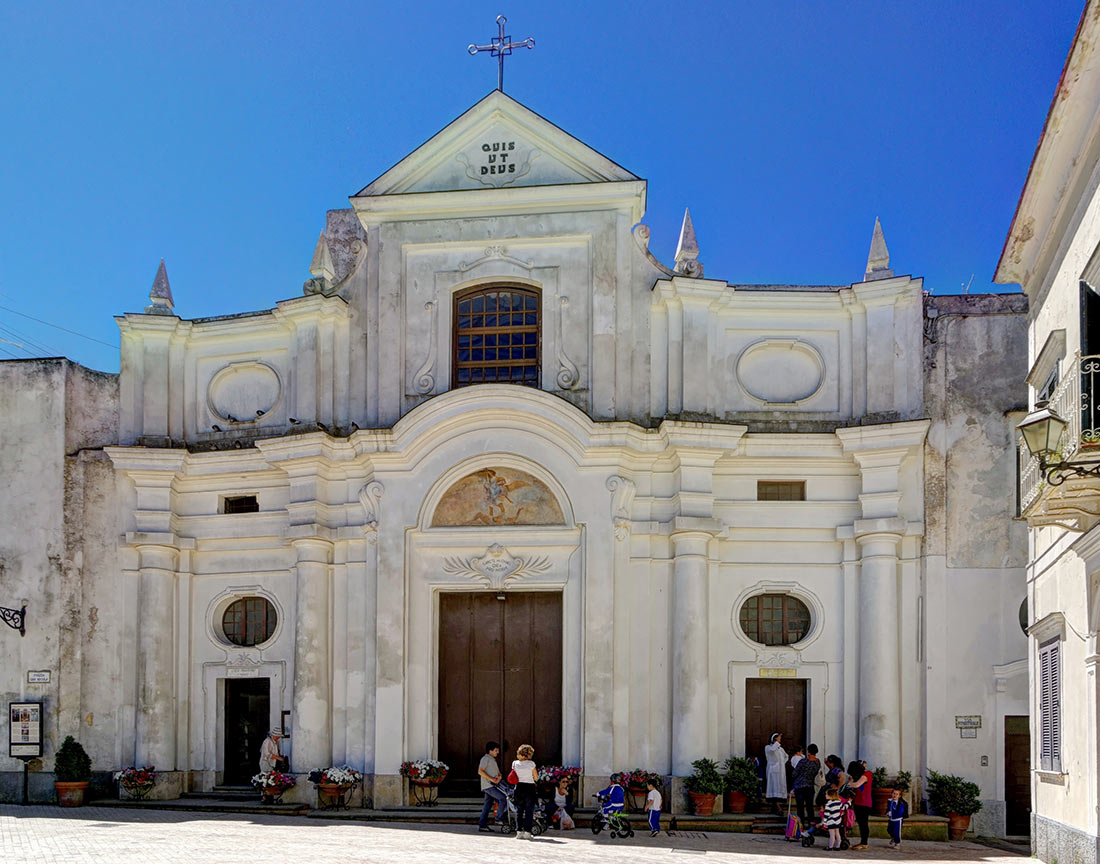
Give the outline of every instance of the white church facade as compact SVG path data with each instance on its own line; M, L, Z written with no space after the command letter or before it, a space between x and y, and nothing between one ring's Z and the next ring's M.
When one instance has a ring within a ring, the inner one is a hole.
M1016 516L1013 426L1026 403L1025 372L1026 306L1021 296L927 297L920 279L894 274L878 225L863 279L843 286L740 285L706 276L689 217L671 268L648 250L645 182L502 93L492 93L328 216L302 294L260 312L185 321L175 315L166 273L159 271L146 312L121 315L121 373L112 377L57 360L0 364L0 606L28 602L26 638L4 633L0 696L45 701L49 744L33 787L45 798L53 749L67 733L84 742L98 770L155 764L162 798L248 781L265 728L283 726L301 800L311 800L308 771L346 762L367 772L364 797L383 807L409 799L398 768L404 759L443 758L457 783L471 779L485 739L534 744L539 764L582 765L588 795L614 771L639 767L682 778L695 759L758 752L770 731L891 771L961 773L983 788L985 833L1014 833L1025 801L1009 739L1027 733L1027 639L1019 624L1027 532ZM0 754L0 797L14 798L20 762ZM961 738L955 718L978 716L977 735ZM50 683L29 684L28 670L52 670Z

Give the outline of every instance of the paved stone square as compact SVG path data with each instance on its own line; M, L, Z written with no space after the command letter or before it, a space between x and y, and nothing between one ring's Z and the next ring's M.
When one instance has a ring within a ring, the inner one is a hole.
M378 862L513 864L517 861L605 862L694 860L760 862L770 859L833 860L839 856L817 847L807 850L776 837L728 834L648 837L640 834L631 841L612 840L605 834L595 839L588 830L545 836L529 842L499 835L479 835L473 826L387 824L292 817L229 815L105 808L62 809L52 806L0 806L0 860L6 862L110 862L114 864L160 864L166 862L237 864L307 861ZM1022 857L970 843L907 842L902 853L890 850L883 841L872 841L871 850L842 854L864 862L922 860L1020 863Z

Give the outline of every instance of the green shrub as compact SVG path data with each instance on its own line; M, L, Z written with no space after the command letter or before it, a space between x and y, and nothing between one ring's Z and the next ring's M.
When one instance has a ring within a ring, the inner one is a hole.
M888 780L887 769L883 766L879 766L874 769L872 773L872 783L874 788L884 788L889 785Z
M912 778L911 772L905 771L899 771L896 777L893 788L895 788L905 792L909 791Z
M953 775L945 775L929 770L927 788L929 801L936 814L943 815L954 813L961 815L971 815L981 810L980 788L977 784Z
M702 758L692 763L694 773L684 780L684 785L688 792L703 794L722 794L724 787L724 781L722 775L718 771L717 762L706 758Z
M67 736L55 756L55 765L54 772L57 780L63 782L88 782L91 778L91 762L83 747L70 736Z
M725 760L724 765L726 772L724 776L724 787L726 791L737 791L754 798L759 790L759 781L752 762L746 758L732 757Z

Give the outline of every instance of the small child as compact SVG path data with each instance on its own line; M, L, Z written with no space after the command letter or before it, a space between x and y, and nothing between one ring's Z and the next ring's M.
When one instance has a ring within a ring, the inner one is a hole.
M827 790L822 825L829 830L829 842L827 849L831 850L840 849L841 841L841 828L844 818L844 814L847 804L840 796L836 784L830 784Z
M598 793L601 796L605 796L607 800L603 803L602 810L605 816L614 813L623 811L625 807L625 790L621 784L621 775L617 773L611 775L611 781L610 785Z
M662 804L663 803L661 794L658 790L656 781L652 778L647 781L648 792L645 806L648 816L648 821L651 832L650 836L655 837L659 835L660 831L659 827Z
M908 814L907 804L901 798L901 789L893 789L887 806L888 824L888 832L891 839L889 844L890 848L898 848L901 844L901 834L903 822Z

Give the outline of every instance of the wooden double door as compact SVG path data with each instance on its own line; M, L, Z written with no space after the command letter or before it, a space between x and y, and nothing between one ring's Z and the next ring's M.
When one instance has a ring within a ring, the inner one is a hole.
M796 746L810 744L806 739L807 679L784 679L751 678L746 680L746 745L745 756L755 756L765 762L764 747L768 744L772 733L782 732L783 747L790 754Z
M562 708L562 595L558 592L469 592L440 594L438 709L438 757L451 768L442 792L452 795L477 795L479 786L477 768L487 741L494 740L504 745L498 761L505 776L518 746L526 742L535 748L537 764L561 764Z

